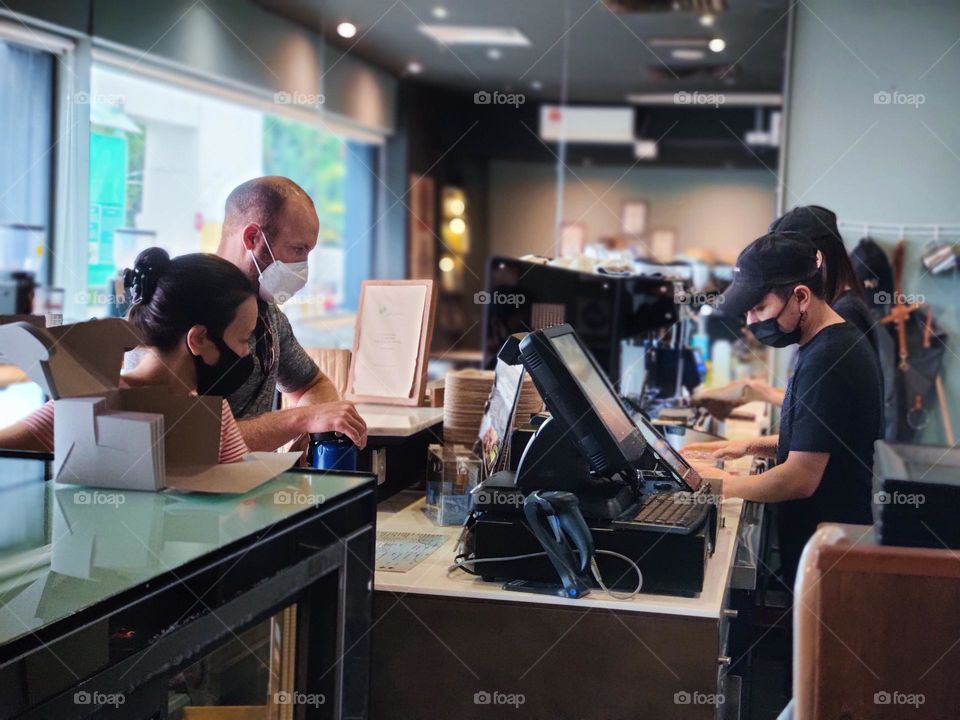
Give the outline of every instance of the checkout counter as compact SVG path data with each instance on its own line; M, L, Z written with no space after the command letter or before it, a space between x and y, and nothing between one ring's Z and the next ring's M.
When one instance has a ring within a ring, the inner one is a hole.
M242 496L213 496L113 491L113 504L89 503L83 489L46 482L43 475L0 487L0 512L37 518L32 535L11 537L4 553L0 621L0 717L97 717L116 708L78 707L75 697L124 697L123 717L211 718L194 684L197 666L220 668L224 644L254 642L267 667L265 693L246 708L272 714L281 697L324 698L294 716L398 718L491 717L491 706L512 705L522 717L630 718L648 717L737 718L740 681L727 646L745 507L738 501L710 504L711 525L697 525L695 549L700 563L693 585L681 593L657 591L656 577L670 575L678 535L664 532L642 536L650 541L634 560L647 576L643 587L627 598L622 594L634 581L629 570L607 580L613 591L583 586L577 599L550 590L527 593L552 566L540 557L516 590L495 574L487 580L449 568L462 547L462 528L438 527L423 513L423 497L406 489L425 475L426 444L439 440L442 409L360 406L370 434L369 452L387 454L384 475L291 471ZM574 466L551 461L578 456L605 477L630 478L615 492L622 511L643 505L648 491L673 483L674 490L707 499L709 487L674 461L660 436L620 402L614 389L569 327L539 332L514 357L530 371L553 417L541 426L526 464L522 459L515 478L524 494L579 491L591 524L613 522L588 502L585 487L543 484L546 469L582 481ZM391 532L429 539L434 551L387 571L376 563L375 547ZM548 382L529 352L535 339L544 341L540 359L556 373ZM567 448L555 448L566 424L578 439ZM4 461L43 467L38 459L9 458ZM228 666L216 677L227 688L231 673ZM580 422L586 410L591 412L589 433ZM568 349L551 360L542 351ZM603 573L609 573L609 558L600 558ZM297 501L278 504L281 492Z
M430 541L435 549L413 563L387 570L379 566L375 578L372 677L387 679L372 685L371 716L375 718L491 717L492 705L504 705L501 715L519 709L517 717L596 718L739 718L740 672L728 649L731 618L736 616L731 595L737 577L751 579L749 565L757 551L742 552L740 540L756 531L743 523L745 504L738 500L723 501L716 509L716 532L705 553L701 585L684 595L646 589L627 597L623 590L636 585L634 572L621 563L620 577L606 578L614 593L592 586L578 598L546 588L518 588L497 572L495 577L468 574L450 566L463 554L465 528L437 526L424 512L424 498L406 491L379 504L377 524L380 537L400 533ZM610 442L623 450L631 465L666 477L671 472L663 439L642 432L643 419L631 416L568 325L531 335L544 342L538 358L528 357L526 364L553 416L550 422L567 424L554 443L575 429L585 454L596 434L627 417L635 432L601 441L609 453L593 465L607 463L606 472L622 469ZM677 535L661 531L632 555L649 580L679 572L677 551L667 550ZM562 449L551 446L536 454L534 437L520 463L515 480L522 486L525 460L549 464L553 455L567 458ZM517 570L521 585L535 585L524 573L538 577L550 569L546 558ZM726 430L736 438L760 434L757 424L742 421ZM553 347L555 382L545 381L541 363ZM580 413L589 407L601 408L587 430ZM750 457L727 465L728 470L750 472ZM677 490L687 493L699 482L686 475L686 486L677 477ZM599 553L602 542L595 528L593 534ZM576 394L586 405L566 401ZM510 523L506 515L496 514L497 522ZM587 518L592 529L603 520ZM527 546L514 552L528 558ZM537 434L551 437L543 425ZM565 367L573 377L559 375Z

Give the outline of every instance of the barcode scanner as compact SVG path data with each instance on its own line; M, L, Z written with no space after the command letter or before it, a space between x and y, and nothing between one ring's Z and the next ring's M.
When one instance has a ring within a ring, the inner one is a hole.
M594 555L594 548L592 535L580 511L577 497L572 493L564 491L535 491L524 499L524 513L528 523L560 576L566 597L579 598L589 593L587 573ZM577 549L579 557L575 555L570 543Z

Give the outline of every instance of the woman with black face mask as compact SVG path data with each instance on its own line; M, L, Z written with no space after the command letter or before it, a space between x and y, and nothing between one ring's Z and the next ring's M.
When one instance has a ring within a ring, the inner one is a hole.
M256 326L257 308L254 289L241 271L231 263L215 255L196 253L171 259L165 250L151 248L139 253L133 269L126 271L124 281L126 298L130 305L127 318L139 331L144 339L142 356L135 369L121 375L121 387L167 385L174 393L227 396L242 384L253 370L253 359L249 352L250 340ZM54 405L51 401L29 416L0 432L0 447L51 451L53 446ZM248 450L228 405L224 400L222 407L222 417L219 460L223 463L239 461Z

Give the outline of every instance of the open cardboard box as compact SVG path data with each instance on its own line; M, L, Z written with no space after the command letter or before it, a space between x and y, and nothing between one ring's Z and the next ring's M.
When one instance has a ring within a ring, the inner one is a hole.
M58 482L113 488L156 491L167 488L190 491L244 493L288 470L298 458L298 453L248 453L240 463L218 464L222 399L218 397L179 395L164 387L118 388L124 354L142 342L134 326L118 317L46 328L23 321L0 325L0 350L9 362L19 367L55 401L54 447L54 479Z

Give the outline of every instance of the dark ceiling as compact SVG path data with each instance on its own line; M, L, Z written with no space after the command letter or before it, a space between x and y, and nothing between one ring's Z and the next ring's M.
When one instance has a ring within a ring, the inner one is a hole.
M567 65L569 102L623 103L631 93L671 93L679 91L781 92L787 27L787 0L726 0L727 10L716 15L713 27L702 26L697 15L689 12L655 12L616 14L599 0L323 0L257 0L263 7L321 33L335 46L365 59L402 78L410 61L420 62L424 70L418 79L427 83L473 91L482 89L526 93L530 99L556 100L561 97L563 66ZM515 27L531 40L528 47L500 47L500 59L490 59L487 45L446 47L416 30L421 23ZM656 46L652 39L677 37L705 40L720 36L727 45L719 54L707 50L704 60L678 60L671 57L671 47ZM334 30L343 19L355 23L359 30L352 40L341 39ZM440 4L448 14L440 21L431 12Z

